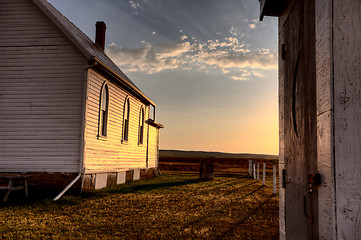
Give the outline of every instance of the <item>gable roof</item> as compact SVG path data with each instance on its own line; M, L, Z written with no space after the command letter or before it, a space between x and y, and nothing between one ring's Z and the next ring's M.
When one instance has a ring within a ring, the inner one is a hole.
M129 88L135 93L139 96L153 105L157 106L126 76L106 54L84 33L77 27L71 22L46 0L32 0L39 9L57 26L82 53L86 58L102 68L107 72Z

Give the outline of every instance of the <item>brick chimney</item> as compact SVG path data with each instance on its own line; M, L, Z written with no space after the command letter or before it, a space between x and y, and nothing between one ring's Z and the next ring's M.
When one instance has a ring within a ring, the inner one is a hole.
M98 45L104 52L105 44L105 39L106 25L103 21L100 21L96 22L96 29L95 44Z

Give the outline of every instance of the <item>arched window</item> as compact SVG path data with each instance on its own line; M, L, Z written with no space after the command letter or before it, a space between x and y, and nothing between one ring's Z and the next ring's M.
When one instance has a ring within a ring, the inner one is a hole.
M124 108L124 114L123 119L124 117L123 124L123 141L128 141L129 129L129 122L130 108L129 97L127 97L125 101Z
M99 131L99 135L102 136L107 136L107 130L108 116L108 112L109 94L108 87L106 83L104 83L101 91L100 104L100 112Z
M144 128L144 109L145 108L141 107L139 121L139 143L140 145L143 144Z

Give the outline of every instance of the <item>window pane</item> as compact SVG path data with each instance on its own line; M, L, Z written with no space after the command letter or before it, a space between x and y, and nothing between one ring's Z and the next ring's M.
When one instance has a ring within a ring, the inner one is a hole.
M150 110L149 117L150 119L155 120L155 107L152 105L150 105L150 107L149 112Z
M124 106L124 118L123 135L123 139L124 141L128 141L129 125L129 119L130 109L129 98L127 98L125 103Z
M103 88L101 99L101 110L107 110L107 88L105 85Z
M141 108L140 115L139 130L139 144L143 144L143 130L144 126L143 128L144 120L144 108Z
M124 119L128 119L129 113L129 103L127 102L129 102L128 98L125 104L124 115Z
M107 113L106 111L102 111L102 125L101 132L103 136L106 136L107 134Z
M141 126L140 129L139 143L142 144L143 144L143 126Z
M128 120L125 120L124 125L124 140L127 141L128 141L128 128L129 124Z

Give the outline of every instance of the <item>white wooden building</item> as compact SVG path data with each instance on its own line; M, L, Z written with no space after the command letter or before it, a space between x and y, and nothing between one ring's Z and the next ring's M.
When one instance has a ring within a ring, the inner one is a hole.
M20 173L33 175L35 180L39 176L46 176L55 181L57 174L62 179L68 175L70 180L84 176L83 187L92 187L99 188L156 173L158 163L159 129L164 127L155 121L155 104L104 54L105 32L106 25L102 22L97 22L95 43L45 0L0 0L0 124L0 173Z
M266 16L279 16L279 66L280 152L280 239L361 239L361 43L361 1L357 0L261 0L261 20Z

